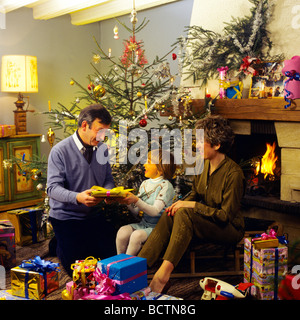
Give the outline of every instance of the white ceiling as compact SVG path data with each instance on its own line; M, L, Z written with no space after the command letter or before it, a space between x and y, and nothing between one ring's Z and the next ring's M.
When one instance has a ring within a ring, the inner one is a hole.
M71 16L71 23L75 25L82 25L120 16L121 15L128 14L132 11L134 4L137 11L139 11L172 2L179 1L177 0L99 0L0 0L0 12L7 13L25 6L33 9L33 18L45 20L68 14Z

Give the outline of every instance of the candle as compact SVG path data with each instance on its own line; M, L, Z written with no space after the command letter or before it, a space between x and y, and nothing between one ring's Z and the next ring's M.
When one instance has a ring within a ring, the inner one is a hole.
M145 95L145 109L147 112L147 95Z
M51 104L49 99L48 104L49 112L51 112Z
M110 47L109 50L109 55L108 55L110 59L111 55L111 51L112 51Z
M134 52L136 53L136 56L135 63L138 63L139 56L139 52L138 51Z

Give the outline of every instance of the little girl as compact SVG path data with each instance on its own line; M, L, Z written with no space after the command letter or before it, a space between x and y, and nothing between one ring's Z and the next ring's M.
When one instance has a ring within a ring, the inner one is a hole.
M144 164L145 172L145 177L150 178L142 182L137 196L131 193L128 193L127 197L119 202L127 204L131 212L136 215L141 211L144 213L140 222L122 226L118 231L116 239L117 254L124 253L131 255L137 255L140 250L157 223L162 213L168 207L172 204L175 194L174 188L168 180L173 177L176 167L174 163L174 158L172 154L162 151L154 150L148 153L148 159L146 164Z

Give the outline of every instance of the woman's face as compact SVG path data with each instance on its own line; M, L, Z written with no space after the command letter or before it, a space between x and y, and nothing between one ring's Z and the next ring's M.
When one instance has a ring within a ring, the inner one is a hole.
M204 139L204 159L206 159L210 160L214 158L218 152L220 145L215 146L211 146L211 143Z

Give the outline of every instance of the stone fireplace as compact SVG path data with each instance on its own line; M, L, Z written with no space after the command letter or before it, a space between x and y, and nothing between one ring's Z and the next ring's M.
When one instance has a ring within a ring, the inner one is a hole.
M300 202L300 122L275 122L265 121L267 122L261 121L259 126L269 128L264 132L258 135L257 131L253 135L253 121L247 120L231 120L231 125L235 132L239 144L245 143L249 143L246 138L241 138L241 136L255 136L258 141L257 144L253 151L252 156L260 155L262 151L262 146L269 140L272 144L272 140L278 145L278 163L280 171L280 200L292 202ZM250 158L252 153L247 153ZM249 148L254 148L250 144ZM274 132L272 132L272 127L274 128Z
M279 149L280 167L281 172L280 179L280 200L292 203L300 203L300 108L295 105L292 107L285 109L285 103L284 99L237 99L233 100L229 99L218 99L213 113L220 114L231 121L235 133L239 135L253 135L253 128L257 131L255 124L259 124L260 129L263 134L267 134L274 135L274 139L278 145ZM199 99L194 103L199 106L201 103Z

